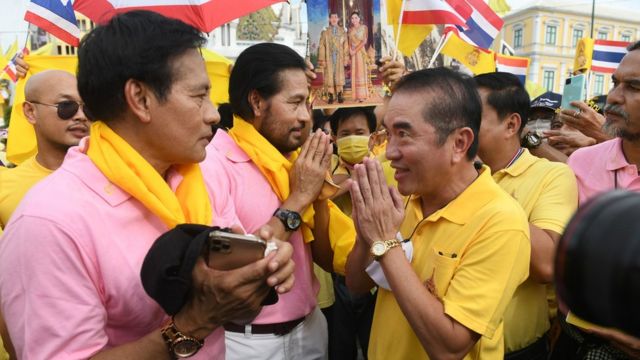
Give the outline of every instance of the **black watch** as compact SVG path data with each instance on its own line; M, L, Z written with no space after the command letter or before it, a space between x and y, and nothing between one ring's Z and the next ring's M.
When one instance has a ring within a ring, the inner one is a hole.
M528 131L522 138L521 145L526 148L530 149L534 149L540 146L542 142L542 137L536 133L531 131Z
M172 319L161 331L162 336L167 346L172 359L178 359L187 358L193 356L201 349L204 344L204 340L199 340L188 335L184 334L177 329Z
M281 220L286 230L291 231L295 231L300 228L302 223L302 219L299 213L286 209L278 208L273 215L274 216Z

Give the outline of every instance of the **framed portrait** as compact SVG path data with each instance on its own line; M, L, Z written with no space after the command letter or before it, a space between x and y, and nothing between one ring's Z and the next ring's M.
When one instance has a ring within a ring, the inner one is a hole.
M382 56L381 37L380 0L307 0L309 48L309 58L315 68L317 78L310 84L314 109L377 105L383 102L383 84L378 68L379 60Z

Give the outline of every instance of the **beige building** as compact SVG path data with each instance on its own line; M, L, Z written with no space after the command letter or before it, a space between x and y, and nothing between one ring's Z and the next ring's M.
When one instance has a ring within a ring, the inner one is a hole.
M580 38L589 37L591 32L591 5L583 1L578 6L575 1L543 0L535 0L518 9L514 9L503 17L505 25L494 43L494 50L499 51L502 39L513 48L516 56L529 57L531 61L527 79L557 93L562 93L565 79L572 74L576 44ZM623 11L596 4L594 31L594 38L629 42L640 40L640 13L635 11ZM610 74L591 73L589 94L593 96L609 92L611 85Z

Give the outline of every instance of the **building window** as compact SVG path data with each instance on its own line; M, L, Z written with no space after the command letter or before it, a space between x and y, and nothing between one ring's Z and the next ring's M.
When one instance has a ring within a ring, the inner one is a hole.
M597 39L604 40L606 40L608 36L608 33L603 31L599 31L597 35Z
M226 28L226 24L223 24L221 28L221 44L222 46L226 46L226 34L225 36Z
M595 74L594 81L594 85L593 94L596 95L602 95L604 92L604 75L600 74Z
M622 34L621 37L621 41L627 42L631 42L631 36L628 34Z
M557 26L553 25L548 25L547 27L546 25L545 40L545 44L550 45L555 45L556 43L557 30Z
M575 48L580 40L583 38L583 29L574 29L573 32L572 47Z
M555 71L551 70L544 70L543 79L543 85L547 90L548 91L552 91L554 90L555 78Z
M519 28L514 30L513 44L514 48L518 48L522 47L523 29L521 28Z

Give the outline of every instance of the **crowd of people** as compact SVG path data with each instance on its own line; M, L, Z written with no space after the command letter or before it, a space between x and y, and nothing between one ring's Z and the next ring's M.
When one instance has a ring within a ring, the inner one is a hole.
M36 132L38 154L13 169L0 168L0 308L3 345L13 359L357 359L623 359L640 357L640 339L607 329L579 327L566 320L572 310L555 294L554 261L559 241L576 209L601 193L618 188L639 191L640 137L640 42L632 45L613 76L614 85L603 104L574 102L574 109L560 109L558 95L549 93L532 100L516 76L498 72L469 77L443 67L407 73L401 63L384 57L381 72L392 93L377 109L363 107L341 108L331 113L311 112L308 83L316 76L307 62L289 47L271 43L254 44L239 55L230 74L228 103L217 109L208 97L212 87L199 49L207 41L198 30L179 21L146 11L133 11L116 16L90 32L79 44L77 75L51 69L29 77L22 110ZM271 251L258 261L230 270L220 270L178 245L168 250L181 266L159 266L158 273L148 276L148 255L181 224L200 224L191 241L205 237L213 226L260 237L269 242ZM148 284L149 278L165 277L187 290L173 293L162 283ZM343 83L336 77L332 94L340 104ZM177 307L168 311L166 296ZM263 303L276 292L275 303Z

